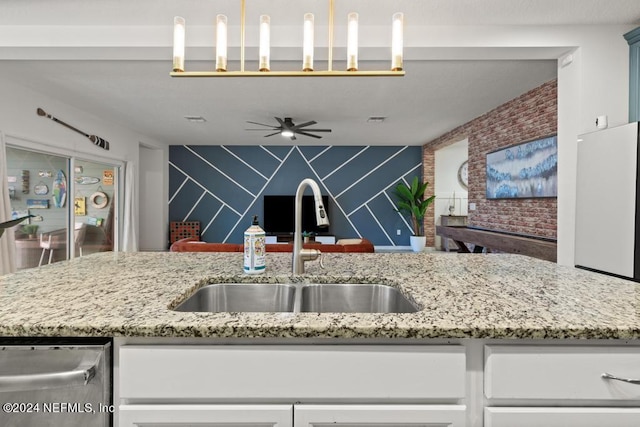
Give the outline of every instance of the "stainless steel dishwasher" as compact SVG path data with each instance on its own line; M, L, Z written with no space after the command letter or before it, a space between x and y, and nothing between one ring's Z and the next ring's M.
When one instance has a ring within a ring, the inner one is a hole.
M103 427L112 425L111 356L111 342L107 339L61 340L0 339L0 426L11 427L35 426L42 427Z

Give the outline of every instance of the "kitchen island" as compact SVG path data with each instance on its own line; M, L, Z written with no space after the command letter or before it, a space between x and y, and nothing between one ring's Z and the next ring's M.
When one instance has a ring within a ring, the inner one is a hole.
M291 276L291 254L268 253L266 275L243 275L241 253L101 253L0 277L0 332L3 336L114 337L114 397L116 426L154 425L158 423L225 425L231 422L262 425L301 426L356 424L482 426L640 426L640 386L601 377L606 372L625 378L640 378L640 284L517 255L436 253L326 254L325 269L310 261L305 275ZM171 310L204 285L229 282L264 283L378 283L396 287L421 309L414 313L192 313Z
M266 275L250 276L243 274L241 253L100 253L0 277L0 333L4 336L75 336L293 338L536 338L635 339L640 337L640 284L517 255L497 254L406 253L362 254L326 254L324 270L315 262L308 263L306 275L291 276L291 254L268 253ZM275 283L305 282L348 283L380 283L396 286L422 309L416 313L385 314L249 313L193 313L177 312L170 310L204 284L236 281Z

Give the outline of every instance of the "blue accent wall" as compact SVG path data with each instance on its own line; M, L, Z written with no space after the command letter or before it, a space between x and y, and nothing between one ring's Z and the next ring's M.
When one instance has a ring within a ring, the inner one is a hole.
M263 216L263 195L294 195L299 184L304 178L313 178L319 185L323 194L329 196L330 233L339 238L363 237L380 246L409 246L410 227L408 221L395 211L393 188L401 179L410 182L414 175L422 175L422 148L418 146L170 146L169 157L169 221L201 221L201 239L210 242L222 242L241 243L244 230L249 227L253 215ZM312 194L308 188L304 194ZM402 235L396 236L399 228Z

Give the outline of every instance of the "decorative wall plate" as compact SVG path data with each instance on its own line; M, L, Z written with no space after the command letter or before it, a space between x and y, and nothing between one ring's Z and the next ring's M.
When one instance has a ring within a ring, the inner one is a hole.
M44 195L48 194L49 190L49 188L46 184L42 183L40 183L34 186L34 194L39 195Z

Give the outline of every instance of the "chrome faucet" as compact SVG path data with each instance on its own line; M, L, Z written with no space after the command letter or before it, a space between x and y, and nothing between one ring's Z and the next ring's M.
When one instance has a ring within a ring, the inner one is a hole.
M292 265L292 274L304 274L304 262L310 260L315 260L321 255L321 251L316 249L303 249L301 224L302 220L302 197L307 185L313 190L314 195L316 218L317 225L321 227L325 227L329 225L329 221L322 200L322 196L318 184L310 178L305 178L299 185L296 193L295 204L295 224Z

